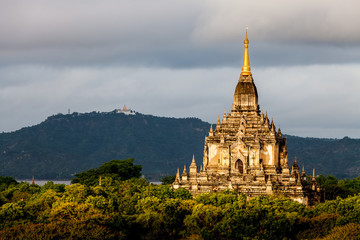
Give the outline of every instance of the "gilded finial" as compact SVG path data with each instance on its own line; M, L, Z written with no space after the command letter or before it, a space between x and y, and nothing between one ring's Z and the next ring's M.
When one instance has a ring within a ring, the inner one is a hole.
M177 171L174 183L175 183L178 182L176 183L180 182L180 179L179 168L177 168Z
M186 165L184 165L184 169L182 175L187 175Z
M304 182L305 180L306 182L307 178L305 171L304 164L303 166L301 176Z
M280 125L279 123L278 134L277 132L278 136L282 136L281 129L280 130Z
M247 35L248 26L247 28L246 26L246 35L244 40L244 44L248 44L249 42Z
M223 120L222 120L224 124L226 121L226 110L224 110Z
M220 123L220 118L218 115L218 118L216 126L216 130L220 130L220 126L221 128Z
M250 65L248 49L249 39L248 41L247 31L248 27L246 27L246 35L244 41L244 58L242 70L241 75L252 75Z

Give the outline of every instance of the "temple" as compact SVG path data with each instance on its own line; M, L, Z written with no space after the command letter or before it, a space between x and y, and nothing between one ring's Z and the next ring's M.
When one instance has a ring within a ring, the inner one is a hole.
M135 115L136 113L135 111L127 108L125 104L123 108L124 109L116 109L115 112L118 113L122 113L126 115Z
M223 114L222 121L218 118L215 128L211 127L208 135L205 139L203 158L203 162L199 169L193 156L188 172L185 166L181 177L178 169L173 187L189 189L193 195L203 193L226 190L228 189L243 193L249 197L265 195L282 195L307 205L313 205L321 201L322 191L316 181L314 171L310 181L308 181L303 166L301 174L296 158L290 172L288 161L287 145L286 138L282 136L280 128L276 129L274 122L269 120L268 115L261 112L258 103L258 93L251 72L249 56L249 41L246 33L244 44L244 58L242 70L235 91L231 112Z

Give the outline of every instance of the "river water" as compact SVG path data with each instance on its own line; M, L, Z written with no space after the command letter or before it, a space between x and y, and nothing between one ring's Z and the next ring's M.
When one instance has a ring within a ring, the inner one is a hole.
M45 184L49 181L51 181L55 184L62 184L69 185L71 184L71 180L36 180L35 178L35 184L40 185L38 186L43 186ZM32 183L32 180L30 179L20 180L16 179L16 181L21 182L25 182ZM162 183L160 182L150 182L157 185L159 185Z
M35 178L35 184L42 186L46 184L47 182L51 181L55 184L64 184L69 185L71 184L71 180L36 180ZM20 180L16 179L16 181L21 182L25 182L32 183L32 180L30 179L24 179L26 180L22 179Z

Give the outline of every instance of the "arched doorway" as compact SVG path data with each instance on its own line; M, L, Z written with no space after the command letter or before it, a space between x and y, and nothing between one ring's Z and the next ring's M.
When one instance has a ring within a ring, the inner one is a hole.
M239 158L235 163L235 168L238 169L239 173L242 174L243 174L243 163Z

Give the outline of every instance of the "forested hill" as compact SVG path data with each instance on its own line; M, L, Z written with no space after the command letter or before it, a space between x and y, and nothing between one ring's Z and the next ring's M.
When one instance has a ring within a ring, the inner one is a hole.
M305 165L306 174L312 174L312 168L316 168L316 175L321 174L326 175L330 174L340 178L351 178L360 176L360 139L353 139L346 137L339 139L309 138L304 138L292 136L287 136L289 158L292 163L295 155L301 168L304 163Z
M0 133L1 165L0 175L7 175L19 178L31 178L33 174L37 178L53 179L70 178L74 173L96 167L102 163L114 159L135 158L135 163L143 166L142 173L150 179L158 179L161 174L168 174L175 175L177 167L183 168L184 163L191 162L193 152L198 160L203 149L203 140L211 125L198 119L192 118L183 119L159 117L139 114L133 115L112 112L106 113L99 113L93 112L89 113L58 114L50 117L38 125L21 129L11 133Z
M50 117L40 124L13 132L0 134L0 175L17 177L18 179L31 178L34 174L37 179L70 179L74 173L96 167L102 163L114 159L135 158L135 163L143 166L142 172L149 180L156 180L165 175L175 175L177 167L182 171L184 164L189 165L194 153L197 164L201 164L204 139L211 125L196 118L167 118L141 114L131 115L119 114L114 112L104 113L91 112L82 114L76 113L64 115L60 114ZM308 175L314 166L317 170L317 174L331 174L341 178L358 176L360 171L360 139L328 139L306 138L287 136L290 162L296 154L300 166L304 163Z

